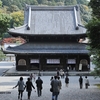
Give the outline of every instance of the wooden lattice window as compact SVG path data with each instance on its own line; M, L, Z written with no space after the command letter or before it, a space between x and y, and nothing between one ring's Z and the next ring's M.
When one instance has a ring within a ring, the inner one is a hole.
M60 59L47 59L47 64L60 64Z

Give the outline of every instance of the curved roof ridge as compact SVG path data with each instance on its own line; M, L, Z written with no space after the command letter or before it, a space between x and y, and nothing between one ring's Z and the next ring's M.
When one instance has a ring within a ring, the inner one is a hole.
M79 5L73 5L61 6L53 6L41 5L36 6L38 5L28 5L27 3L26 8L32 7L30 8L36 8L40 9L43 8L41 9L46 8L51 9L49 8L53 9L56 8L54 9L58 8L56 9L61 8L59 9L64 8L64 9L67 8L67 9L70 8L77 7Z

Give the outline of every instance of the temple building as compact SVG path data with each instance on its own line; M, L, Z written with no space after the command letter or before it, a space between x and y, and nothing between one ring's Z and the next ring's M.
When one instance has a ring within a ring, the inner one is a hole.
M88 54L89 52L87 49L87 43L79 43L80 39L84 39L86 36L86 28L82 25L81 20L80 14L80 10L78 6L58 6L54 7L46 6L40 6L26 5L24 12L24 25L20 27L14 28L9 29L8 33L14 37L18 37L19 36L25 39L27 42L18 46L14 47L9 47L4 50L4 53L9 54L15 54L16 64L16 70L20 71L31 70L53 71L54 71L57 69L63 69L66 71L67 69L75 71L80 71L78 70L85 71L89 70L90 60L90 58Z

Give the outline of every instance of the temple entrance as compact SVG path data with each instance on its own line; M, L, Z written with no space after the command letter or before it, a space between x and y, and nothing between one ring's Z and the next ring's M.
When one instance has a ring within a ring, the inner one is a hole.
M80 70L84 71L88 71L88 61L86 59L82 59L80 62L81 66L82 64L82 69Z

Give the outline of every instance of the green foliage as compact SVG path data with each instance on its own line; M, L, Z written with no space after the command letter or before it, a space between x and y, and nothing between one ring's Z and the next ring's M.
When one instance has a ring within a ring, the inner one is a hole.
M77 1L75 0L66 0L64 1L65 5L76 5L77 3Z
M44 4L46 1L47 0L37 0L38 4Z
M90 42L90 44L91 48L95 48L100 49L100 20L99 20L95 18L96 19L91 20L86 27L87 27L87 34L89 38Z
M95 70L91 73L96 77L94 78L100 77L100 62L99 64L100 60L100 54L99 56L100 52L100 50L98 53L98 50L93 51L95 52L95 54L92 61L93 61L93 63L97 66L93 69ZM97 52L96 53L96 51L97 51Z
M88 1L86 0L77 0L78 5L79 4L88 5Z
M89 6L92 8L92 12L93 16L98 17L96 18L100 19L100 0L90 0Z
M0 0L0 7L2 7L2 1Z
M12 36L8 33L4 33L3 38L8 38Z
M82 18L83 24L85 24L86 25L89 21L91 18L91 12L90 14L91 10L85 5L80 5L81 16Z
M100 84L95 84L95 86L97 86L100 90Z
M19 10L18 6L14 5L11 5L8 9L8 11L13 12L19 11Z
M87 35L89 39L90 43L89 42L90 47L91 55L94 55L92 61L96 66L94 70L93 74L98 77L99 76L100 78L100 0L90 0L89 6L90 5L92 9L92 13L93 17L91 21L86 25L87 29Z
M93 75L97 77L99 76L100 78L100 20L92 18L94 19L90 21L86 27L87 27L87 35L89 39L90 43L89 42L90 47L91 55L94 55L92 61L96 66L94 70Z
M6 57L4 53L0 50L0 61L4 60L5 56Z
M21 11L24 7L26 3L27 4L31 5L29 4L34 5L39 5L37 4L41 5L40 4L46 5L50 5L48 6L55 5L53 6L61 4L62 6L62 4L65 5L71 5L82 4L87 5L88 4L87 0L2 0L3 4L3 5L7 6L11 8L11 5L16 5Z
M38 5L38 4L37 0L31 0L31 5Z
M11 13L13 24L13 26L17 27L23 25L24 19L24 15L23 11L19 11Z
M3 33L5 33L10 25L11 16L8 14L0 13L0 35L2 36Z

